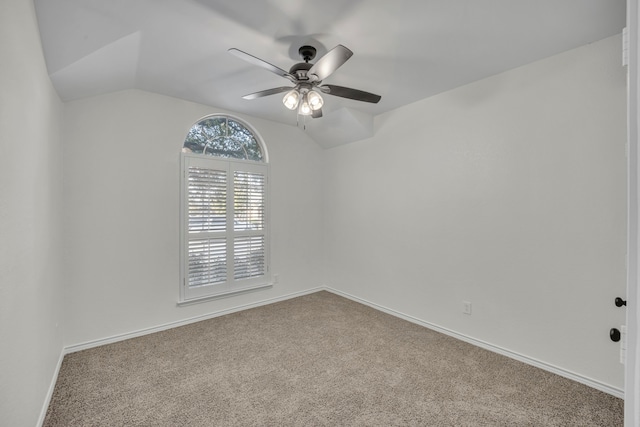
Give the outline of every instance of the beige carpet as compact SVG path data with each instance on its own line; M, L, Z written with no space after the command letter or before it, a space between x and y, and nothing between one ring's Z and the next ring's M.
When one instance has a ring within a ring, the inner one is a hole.
M44 426L449 426L623 426L623 401L588 387L407 322L327 292L314 294L68 355L64 359Z

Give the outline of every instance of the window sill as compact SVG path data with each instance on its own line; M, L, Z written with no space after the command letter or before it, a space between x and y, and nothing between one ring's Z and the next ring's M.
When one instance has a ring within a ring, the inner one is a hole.
M175 304L179 307L187 306L206 302L214 300L226 298L255 291L269 288L273 287L273 282L236 290L219 293L191 299L182 301L179 301Z

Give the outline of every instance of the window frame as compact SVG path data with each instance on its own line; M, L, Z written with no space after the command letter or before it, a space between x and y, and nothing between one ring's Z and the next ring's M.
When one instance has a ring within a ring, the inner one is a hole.
M182 151L180 155L180 279L178 306L196 303L273 286L270 264L271 259L270 240L270 187L269 183L270 167L266 148L260 137L254 129L243 121L232 116L219 114L207 116L195 122L192 127L204 120L214 117L223 117L236 121L251 131L262 152L262 161L246 160ZM206 285L196 288L189 288L189 253L188 255L190 237L189 228L189 204L188 195L189 181L188 176L189 166L208 168L216 170L226 170L226 229L222 234L227 240L227 270L226 281L210 285ZM235 171L260 173L264 175L264 227L259 233L243 230L235 230L234 223L234 175ZM234 237L264 235L264 275L243 279L234 279Z

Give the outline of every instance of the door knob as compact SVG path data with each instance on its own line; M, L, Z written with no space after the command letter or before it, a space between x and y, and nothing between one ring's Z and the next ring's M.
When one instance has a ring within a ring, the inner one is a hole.
M617 297L615 299L615 305L618 307L626 306L627 304L626 300L621 299L623 298Z
M617 342L620 341L621 335L620 331L616 328L612 328L610 331L610 338L613 342Z

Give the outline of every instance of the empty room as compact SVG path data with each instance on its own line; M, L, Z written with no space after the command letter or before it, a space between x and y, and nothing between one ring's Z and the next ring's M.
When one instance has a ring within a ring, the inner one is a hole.
M0 1L0 426L513 426L640 426L640 379L638 356L638 0L350 0L161 0L4 0Z

